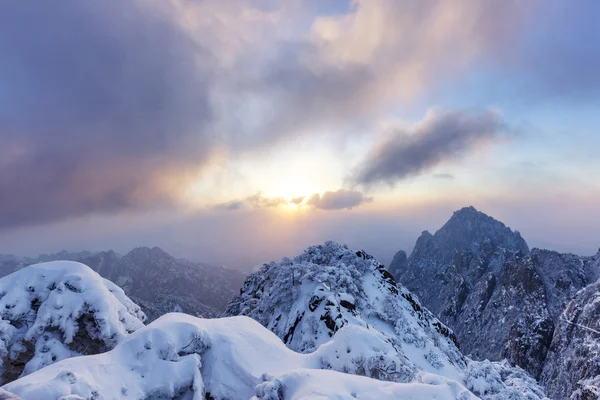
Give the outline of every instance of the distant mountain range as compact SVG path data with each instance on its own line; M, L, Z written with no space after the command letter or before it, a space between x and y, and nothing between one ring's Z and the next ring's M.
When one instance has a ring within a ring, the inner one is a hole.
M77 261L87 265L102 276L120 286L131 299L140 306L150 321L166 313L177 311L200 317L215 317L223 312L232 296L238 293L246 275L238 270L198 263L176 258L159 248L138 247L123 256L113 251L104 251L95 253L86 251L73 253L65 251L50 255L42 255L36 258L23 258L7 255L0 255L0 276L7 275L28 265L55 260L66 260Z

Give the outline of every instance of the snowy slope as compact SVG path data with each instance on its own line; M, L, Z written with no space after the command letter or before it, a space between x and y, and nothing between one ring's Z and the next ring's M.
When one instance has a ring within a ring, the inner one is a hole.
M217 319L200 319L183 314L168 314L128 337L112 351L102 354L65 360L8 384L3 388L26 400L54 400L63 396L81 396L68 398L101 399L158 399L167 398L204 399L248 399L255 395L257 399L325 399L329 398L390 399L476 399L461 383L431 374L419 374L415 382L408 384L386 382L337 372L320 370L322 359L336 358L336 352L342 344L322 347L312 354L302 354L291 351L272 333L250 318L236 317ZM343 357L348 363L353 357L344 351Z
M67 261L57 261L28 266L0 279L0 350L2 381L6 382L66 358L82 354L93 354L109 350L130 333L142 327L145 317L140 308L127 298L119 287L102 278L88 267L80 263Z

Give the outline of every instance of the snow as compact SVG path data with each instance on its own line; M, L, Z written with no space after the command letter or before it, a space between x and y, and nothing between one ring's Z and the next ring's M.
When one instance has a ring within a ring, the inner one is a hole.
M269 376L264 376L265 381L257 386L254 400L278 400L282 398L279 394L284 392L286 400L290 400L357 399L395 399L412 400L439 399L468 400L477 398L455 382L438 381L438 384L411 383L405 384L378 381L364 377L337 373L332 371L299 369L285 374L277 378Z
M6 375L10 366L9 375L30 373L59 360L83 354L87 351L110 349L130 333L142 327L145 317L138 306L129 299L119 287L101 277L84 264L67 261L56 261L29 266L0 279L0 356L2 360L2 373ZM21 371L18 366L19 362L10 363L19 357L29 358Z
M26 400L54 400L65 396L79 396L86 399L99 397L109 399L172 398L178 396L196 400L203 399L209 394L215 399L270 399L279 390L284 390L286 399L367 398L394 399L398 398L431 399L476 399L461 383L443 377L432 375L419 376L413 383L393 383L333 371L321 370L321 359L336 359L336 351L348 345L341 334L339 344L336 338L312 354L301 354L288 349L278 337L252 319L245 317L233 317L209 320L173 313L164 316L126 338L111 351L103 354L67 359L8 384L3 388Z

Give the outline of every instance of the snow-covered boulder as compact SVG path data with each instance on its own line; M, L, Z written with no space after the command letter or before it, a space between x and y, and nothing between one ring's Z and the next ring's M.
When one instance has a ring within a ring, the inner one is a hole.
M460 382L437 375L420 373L412 383L393 383L332 371L321 370L323 359L334 359L338 356L351 363L355 345L359 353L363 344L353 341L350 353L346 353L348 342L335 343L338 337L311 354L303 354L292 351L274 334L252 319L245 317L235 317L216 319L201 319L187 315L172 313L164 316L129 336L111 351L103 354L66 359L8 384L3 388L26 400L54 400L59 398L80 399L216 399L247 400L254 396L258 399L299 399L362 398L395 399L402 398L450 400L457 399L467 400L476 399Z
M104 279L84 264L68 261L56 261L28 266L0 279L0 369L2 382L8 382L63 359L84 354L94 354L110 350L126 336L143 326L144 315L119 287Z

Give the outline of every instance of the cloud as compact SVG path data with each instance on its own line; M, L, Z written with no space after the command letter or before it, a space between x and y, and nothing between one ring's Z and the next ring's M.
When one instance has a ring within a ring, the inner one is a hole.
M396 130L393 135L377 143L369 153L364 161L348 179L352 184L368 186L378 183L385 183L392 184L407 177L418 175L430 169L445 160L459 157L473 148L476 144L496 138L507 128L497 112L470 113L462 111L442 112L429 111L423 121L411 127Z
M455 178L455 176L449 173L435 173L437 174L433 174L433 177L437 179L450 180L454 180Z
M257 194L247 197L245 201L255 208L271 208L279 206L284 204L288 204L286 200L280 197L275 197L271 198L262 196L259 192Z
M322 195L316 193L309 197L305 205L311 206L317 209L328 210L350 209L373 201L373 197L366 197L360 191L340 189L334 192L332 191L327 191Z
M218 204L214 207L222 210L233 211L240 210L246 208L254 209L273 208L277 207L281 205L288 204L286 200L280 197L269 197L263 196L260 192L253 195L249 196L242 200L235 200L223 203Z
M234 200L225 203L221 203L214 206L218 209L226 210L229 211L233 211L241 209L244 205L244 201Z
M297 38L281 45L274 57L277 62L270 63L249 81L247 88L265 103L260 110L263 130L274 135L281 131L300 133L336 123L351 131L360 123L400 103L406 104L431 92L440 83L456 77L472 63L486 56L501 57L521 30L529 13L529 7L516 2L477 2L356 0L349 12L316 18L307 37ZM239 126L240 132L248 128Z
M293 197L290 201L290 203L297 205L298 205L302 204L305 198L305 196L296 196L298 197Z

